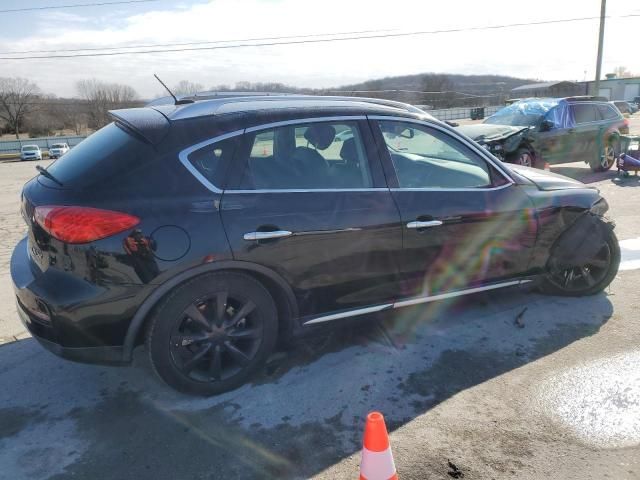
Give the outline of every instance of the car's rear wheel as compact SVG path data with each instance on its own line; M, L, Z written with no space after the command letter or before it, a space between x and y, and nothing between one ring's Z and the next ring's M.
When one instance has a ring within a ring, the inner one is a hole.
M620 248L615 234L611 231L603 241L601 247L593 257L581 265L569 268L557 268L555 258L550 259L548 267L548 273L543 282L542 289L545 293L567 296L584 296L596 294L605 289L613 280L617 274L620 261Z
M156 308L148 328L147 337L147 346L151 362L158 375L170 386L182 392L204 395L218 394L238 387L246 381L254 371L264 363L274 347L277 335L277 311L272 296L258 281L244 274L232 272L222 272L202 275L178 287Z
M617 156L620 150L619 139L613 138L606 142L603 150L599 156L595 159L593 159L590 166L592 171L597 172L601 172L609 170L614 165Z

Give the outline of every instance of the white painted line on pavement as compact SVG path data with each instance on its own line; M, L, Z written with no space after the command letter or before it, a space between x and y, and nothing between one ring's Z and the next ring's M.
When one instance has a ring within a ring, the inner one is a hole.
M640 238L619 241L621 252L621 261L619 270L629 270L640 269Z

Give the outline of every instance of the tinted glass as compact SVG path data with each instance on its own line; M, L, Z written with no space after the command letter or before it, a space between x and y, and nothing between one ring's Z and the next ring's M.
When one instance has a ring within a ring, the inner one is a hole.
M233 157L237 142L235 136L227 139L205 146L188 154L187 159L206 180L215 186L220 187L222 177L221 166L226 165Z
M400 188L469 188L486 187L492 185L489 165L480 157L460 142L447 134L416 124L382 120L379 124L398 177Z
M578 124L587 123L596 121L600 119L597 113L596 106L592 104L582 104L578 103L570 105L571 110L572 109L574 118L577 125Z
M146 162L152 161L155 155L154 151L149 145L134 137L113 123L92 134L48 167L49 172L67 187L86 186L96 183L102 183L110 180L114 176L140 166ZM51 181L41 176L39 181L51 183Z
M612 106L608 105L599 104L597 107L599 111L602 118L603 119L608 120L613 119L617 119L618 117L618 113Z
M26 146L21 149L24 151L37 151L39 148L36 146Z
M320 122L288 126L247 134L245 139L248 143L249 157L246 161L246 168L240 185L240 189L333 189L368 188L372 186L371 176L363 142L356 122Z

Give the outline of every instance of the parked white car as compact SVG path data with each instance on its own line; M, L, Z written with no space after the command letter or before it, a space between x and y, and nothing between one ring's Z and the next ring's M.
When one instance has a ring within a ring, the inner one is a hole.
M20 157L21 161L32 160L42 160L42 153L40 149L37 145L24 145L21 149L21 153Z
M68 144L64 143L57 143L50 146L49 151L49 158L51 159L55 159L59 158L63 155L68 152L70 148L69 148Z

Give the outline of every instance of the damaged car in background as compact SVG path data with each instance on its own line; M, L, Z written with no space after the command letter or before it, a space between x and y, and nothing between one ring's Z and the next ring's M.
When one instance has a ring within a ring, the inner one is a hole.
M543 168L545 164L555 164L582 161L588 164L592 171L605 171L611 168L621 150L620 134L628 134L628 122L614 105L597 97L582 97L550 98L532 98L519 100L503 108L480 124L459 126L459 130L491 152L495 156L507 162L524 166Z
M460 131L475 141L491 153L497 158L503 161L529 167L536 167L536 155L533 145L534 139L532 133L530 133L531 127L521 126L499 125L484 124L464 125L457 127Z

